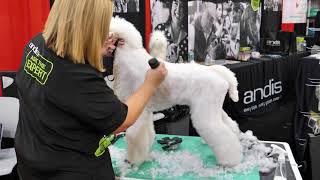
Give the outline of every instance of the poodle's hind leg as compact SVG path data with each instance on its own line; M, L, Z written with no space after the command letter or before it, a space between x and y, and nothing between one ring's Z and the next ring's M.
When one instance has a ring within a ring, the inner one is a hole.
M236 121L232 120L224 110L222 112L222 119L225 124L239 137L241 131L240 130L238 125Z
M231 167L236 165L240 163L242 159L242 148L239 139L235 133L223 122L222 117L222 112L223 112L222 108L210 109L205 106L198 106L198 108L192 108L192 121L193 125L199 134L212 149L217 159L218 164Z
M152 114L151 112L144 110L144 112L143 112L135 123L135 124L130 127L126 132L126 138L128 146L128 153L127 160L131 163L135 165L139 165L149 158L152 145L154 141L155 133L153 125Z

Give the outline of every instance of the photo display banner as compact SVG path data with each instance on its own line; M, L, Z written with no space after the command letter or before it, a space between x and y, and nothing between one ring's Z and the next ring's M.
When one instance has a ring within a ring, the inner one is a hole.
M307 0L283 0L283 8L282 19L282 23L306 23L307 15L307 4L308 4Z
M113 16L118 16L122 18L123 18L131 23L135 26L142 36L143 40L143 43L145 43L145 35L144 37L146 25L145 18L145 0L113 0Z
M175 63L183 61L183 62L187 62L188 58L188 0L151 0L150 7L151 5L151 21L153 30L159 30L164 32L166 37L168 41L167 52L167 61Z
M276 40L277 38L277 34L280 30L281 28L281 24L282 4L282 0L264 0L264 5L262 13L261 35L261 38L269 38L273 40Z
M217 0L204 1L198 0L188 2L188 20L189 42L189 51L193 51L195 61L200 63L212 60L225 59L238 59L240 47L249 47L253 51L258 51L260 39L261 11L261 4L259 0L233 0L229 1Z
M261 14L260 1L248 0L234 0L230 1L213 0L209 1L189 1L189 7L194 9L193 11L189 11L189 28L194 28L194 41L189 41L195 44L193 46L194 56L196 62L206 62L211 60L226 59L238 59L240 47L249 47L253 51L258 51L260 40L260 34ZM192 45L188 46L192 48Z
M242 47L248 47L252 51L258 51L260 42L261 10L261 5L260 0L196 0L192 1L180 0L151 0L151 21L153 30L160 30L164 32L168 40L167 55L167 61L172 62L188 62L194 60L199 63L207 61L222 59L238 59L239 52Z
M139 4L140 4L139 1L141 0L114 0L113 3L114 1L113 12L116 13L133 13L138 12L140 11Z

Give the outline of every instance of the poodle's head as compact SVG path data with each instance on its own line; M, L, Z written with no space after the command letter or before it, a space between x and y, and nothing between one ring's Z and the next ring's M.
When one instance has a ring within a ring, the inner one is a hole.
M110 33L117 33L121 39L123 39L125 42L125 46L127 46L134 49L141 48L143 48L142 39L142 37L140 33L135 27L132 23L129 22L124 19L117 16L118 17L113 17L110 24L110 30L109 28Z
M167 48L168 43L163 31L161 31L155 30L157 31L153 31L153 32L150 39L149 48L150 50L155 49L160 49Z

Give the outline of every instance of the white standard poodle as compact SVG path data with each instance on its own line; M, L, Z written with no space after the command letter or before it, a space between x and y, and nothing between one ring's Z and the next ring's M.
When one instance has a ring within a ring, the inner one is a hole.
M138 165L149 158L151 147L155 138L155 134L153 122L153 112L166 109L178 104L189 106L193 125L198 133L211 148L216 156L218 164L231 167L240 163L242 159L242 147L240 143L239 136L240 131L236 122L231 119L224 111L222 107L227 92L234 102L238 101L237 81L233 73L225 67L217 65L213 66L205 66L194 63L184 64L176 64L163 61L164 55L159 52L157 57L159 61L164 62L169 74L149 102L141 115L134 125L129 128L126 132L126 138L128 145L128 155L127 160L133 164ZM114 68L114 81L113 88L116 95L124 102L144 81L146 72L150 69L147 61L153 57L143 48L141 35L133 25L122 18L117 17L112 19L110 27L110 32L118 34L120 38L124 39L125 45L117 48L115 53ZM152 52L156 50L151 46Z

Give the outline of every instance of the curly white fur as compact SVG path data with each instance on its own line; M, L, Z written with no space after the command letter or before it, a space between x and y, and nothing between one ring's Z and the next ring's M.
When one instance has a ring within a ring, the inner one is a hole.
M166 60L166 56L167 48L168 43L166 38L163 32L161 31L156 31L158 30L154 31L153 32L151 36L149 45L150 55L158 59Z
M175 64L166 62L159 58L160 61L164 62L168 71L168 75L148 104L135 124L127 130L126 135L128 146L128 160L132 163L139 164L148 159L155 136L152 117L152 112L163 110L171 107L177 104L189 105L191 113L192 122L198 133L212 149L217 158L219 164L227 166L233 166L239 164L242 158L242 148L238 137L239 131L238 125L224 112L222 108L225 96L229 90L229 96L234 101L238 101L237 81L234 75L230 70L223 66L204 66L193 63L187 64ZM123 19L117 17L112 19L110 29L111 32L116 32L126 42L124 46L118 47L115 53L114 70L115 79L113 87L116 95L123 101L127 99L143 82L147 71L149 69L148 60L152 58L142 46L142 39L140 34L132 24Z

